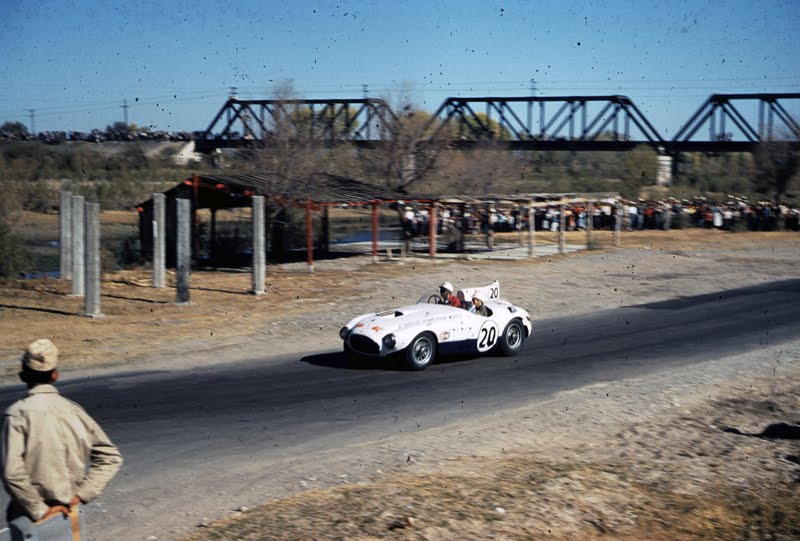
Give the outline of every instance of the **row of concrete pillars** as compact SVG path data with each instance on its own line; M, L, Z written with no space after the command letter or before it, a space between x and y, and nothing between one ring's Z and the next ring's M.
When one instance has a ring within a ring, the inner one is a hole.
M60 278L71 280L71 295L85 298L84 314L93 317L101 317L100 296L100 207L98 203L85 202L84 197L61 191L60 196Z
M60 277L72 282L71 295L85 298L85 314L94 317L101 317L100 300L100 204L84 202L84 197L64 191L60 193ZM176 204L177 237L176 242L176 303L188 304L190 300L191 241L191 201L187 199L177 199ZM153 230L154 244L152 272L153 286L157 288L166 288L166 204L164 194L153 194ZM264 293L266 266L264 224L265 217L263 196L254 196L252 200L253 208L252 220L253 224L253 284L251 292L258 295Z

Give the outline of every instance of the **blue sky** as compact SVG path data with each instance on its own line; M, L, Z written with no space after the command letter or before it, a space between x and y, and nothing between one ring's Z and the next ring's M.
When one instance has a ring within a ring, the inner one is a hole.
M800 0L737 1L675 0L649 1L442 1L312 0L262 1L118 1L86 0L42 2L1 0L0 9L0 121L22 121L30 128L30 109L35 109L36 130L86 130L123 120L122 100L129 101L129 122L155 129L192 131L206 128L234 85L242 99L270 98L281 81L291 80L296 97L323 98L362 97L362 84L368 85L370 97L386 97L394 104L408 101L431 112L448 96L498 96L529 95L532 78L539 96L624 94L630 97L665 137L670 137L712 93L763 92L800 92Z

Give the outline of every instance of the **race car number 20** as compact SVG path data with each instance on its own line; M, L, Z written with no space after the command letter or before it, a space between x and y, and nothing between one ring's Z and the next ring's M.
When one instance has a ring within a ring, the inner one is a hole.
M493 321L489 320L484 322L479 332L477 343L478 351L485 352L491 349L496 345L498 338L498 325Z

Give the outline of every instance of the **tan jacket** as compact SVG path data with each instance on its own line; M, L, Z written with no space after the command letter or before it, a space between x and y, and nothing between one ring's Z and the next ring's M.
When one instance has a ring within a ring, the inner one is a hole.
M68 504L76 494L84 502L90 502L102 491L121 466L122 458L118 450L99 426L80 406L61 396L53 385L43 384L30 389L27 396L10 406L5 413L2 438L2 476L5 487L12 499L22 506L33 520L41 519L50 505Z

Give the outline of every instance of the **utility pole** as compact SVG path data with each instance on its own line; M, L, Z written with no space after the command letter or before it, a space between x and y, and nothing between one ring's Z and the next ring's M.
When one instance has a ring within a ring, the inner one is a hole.
M362 90L364 99L368 99L368 85L366 84L362 84Z
M531 97L534 97L536 94L536 83L535 79L531 78L530 81L530 89Z
M35 109L28 109L31 121L31 135L35 137L36 133L35 124Z
M127 100L128 99L123 99L123 105L120 107L123 109L124 113L124 123L127 128L129 124L128 121L128 112L129 106Z

